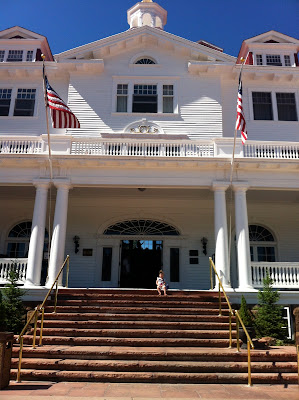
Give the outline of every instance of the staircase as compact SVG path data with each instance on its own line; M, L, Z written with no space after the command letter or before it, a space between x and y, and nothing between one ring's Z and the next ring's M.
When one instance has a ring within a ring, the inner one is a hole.
M170 291L168 296L158 296L154 290L59 289L56 314L52 302L47 302L43 333L43 346L32 350L32 331L25 335L21 379L26 380L119 382L192 383L247 383L247 350L236 353L235 324L233 319L233 348L229 350L229 313L224 299L222 299L222 316L218 316L218 293L210 292L190 292ZM297 383L297 367L295 351L285 352L276 348L266 351L252 350L252 383ZM12 378L16 377L18 358L18 345L13 348Z

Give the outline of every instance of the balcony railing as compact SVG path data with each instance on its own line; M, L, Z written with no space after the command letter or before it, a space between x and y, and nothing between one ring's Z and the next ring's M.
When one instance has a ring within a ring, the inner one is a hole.
M252 286L258 288L263 287L263 280L268 273L273 282L273 287L281 289L285 288L294 289L299 289L299 263L283 262L251 262L252 276Z
M24 282L26 278L27 265L28 259L26 258L19 258L14 260L9 258L0 258L0 284L4 284L8 282L8 279L10 271L14 269L18 274L19 280L18 278L18 283L24 283Z
M150 137L147 139L135 137L131 139L101 138L75 138L68 136L56 136L51 139L51 149L53 155L91 156L106 157L127 157L172 158L176 157L181 158L225 158L230 159L232 155L233 143L233 138L217 138L213 140L183 140L166 139L167 135L163 139L155 139ZM235 153L235 158L293 160L299 160L299 143L247 141L243 147L238 141ZM24 139L19 137L14 137L6 138L2 136L0 139L0 153L5 154L35 154L48 155L48 145L46 140L42 137L38 138L34 137Z

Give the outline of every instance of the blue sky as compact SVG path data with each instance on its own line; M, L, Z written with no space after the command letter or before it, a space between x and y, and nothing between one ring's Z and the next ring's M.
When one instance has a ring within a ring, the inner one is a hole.
M165 30L169 32L193 41L203 39L223 48L225 53L236 56L243 40L267 31L273 29L294 37L299 38L299 0L252 0L248 1L240 0L158 0L159 4L168 11L168 20ZM48 2L41 0L2 0L0 30L18 25L46 36L49 42L53 54L58 53L124 31L128 29L126 11L137 2L133 0L52 0Z

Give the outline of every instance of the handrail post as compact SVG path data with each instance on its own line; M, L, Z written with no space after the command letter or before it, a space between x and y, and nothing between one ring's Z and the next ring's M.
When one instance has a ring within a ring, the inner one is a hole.
M213 278L213 274L211 260L210 261L210 277L211 289L212 291L214 287Z
M42 315L41 319L40 332L39 342L39 346L42 346L43 331L44 317L44 306L42 309Z
M23 343L23 335L20 339L20 343L19 356L18 369L16 382L21 382L21 369L22 359Z
M251 346L249 340L247 340L247 344L248 360L248 386L252 386L251 375L251 359L250 348Z
M38 312L38 308L36 308L35 311L34 329L33 340L32 346L34 350L36 347L36 334L37 328Z
M56 282L55 296L54 309L53 313L56 313L57 302L58 290L58 279Z
M236 328L237 344L237 352L240 352L240 348L239 333L239 319L237 313L236 316Z
M232 348L232 316L230 311L229 314L229 348Z
M218 298L219 296L219 316L222 316L222 312L221 299L221 288L219 283Z
M299 384L299 345L297 345L297 359L298 373L298 386Z
M67 265L66 280L66 288L68 288L69 278L69 255L67 258Z

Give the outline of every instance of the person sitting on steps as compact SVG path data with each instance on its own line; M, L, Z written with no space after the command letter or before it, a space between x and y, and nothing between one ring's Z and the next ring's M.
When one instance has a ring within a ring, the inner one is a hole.
M167 285L164 279L164 274L162 270L160 270L159 273L159 275L156 280L157 289L160 296L162 294L161 292L161 288L164 292L165 297L167 294Z

